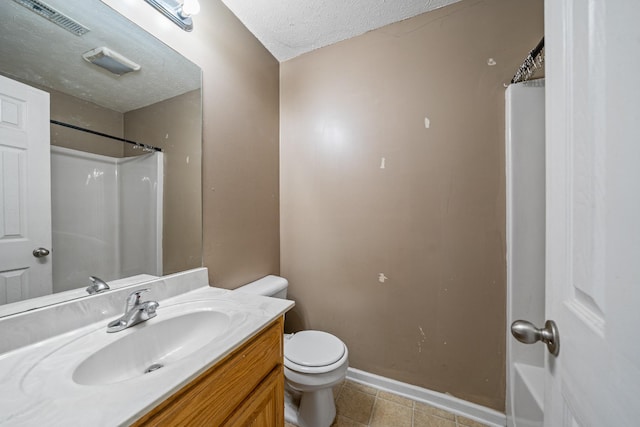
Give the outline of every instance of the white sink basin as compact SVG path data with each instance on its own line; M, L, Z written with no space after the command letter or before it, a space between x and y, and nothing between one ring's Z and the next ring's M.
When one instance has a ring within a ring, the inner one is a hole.
M74 371L72 377L74 382L84 385L110 384L144 375L157 375L156 371L181 359L200 349L228 330L231 324L230 316L220 311L211 310L187 313L156 322L142 323L135 327L135 333L130 333L100 349L81 362ZM163 314L160 310L158 318Z
M200 300L169 305L161 305L157 312L157 316L149 320L115 333L106 333L107 322L97 329L91 330L51 352L32 366L21 382L23 390L30 395L46 395L60 392L60 388L95 387L115 387L120 384L127 387L137 387L138 382L144 382L144 387L150 387L162 377L179 376L184 369L210 359L212 354L234 341L236 334L244 329L251 319L262 315L262 311L242 309L233 303L216 300Z

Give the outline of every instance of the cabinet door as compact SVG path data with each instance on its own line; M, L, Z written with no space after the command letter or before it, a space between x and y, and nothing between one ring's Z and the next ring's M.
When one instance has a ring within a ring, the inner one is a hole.
M282 427L284 424L284 378L282 366L277 366L269 375L254 391L236 410L224 424L224 426L231 427L241 426L264 427Z

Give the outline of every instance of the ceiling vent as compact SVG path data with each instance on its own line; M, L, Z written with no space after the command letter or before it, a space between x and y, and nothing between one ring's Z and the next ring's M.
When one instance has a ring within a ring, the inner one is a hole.
M81 24L58 11L52 7L38 0L13 0L17 3L37 14L47 19L55 24L80 37L90 31L90 30Z

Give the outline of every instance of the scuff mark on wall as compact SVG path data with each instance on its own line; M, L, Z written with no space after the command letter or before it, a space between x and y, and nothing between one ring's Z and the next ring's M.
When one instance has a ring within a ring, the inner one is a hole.
M421 353L422 351L422 344L426 342L426 336L424 332L422 327L419 324L418 328L421 335L421 337L417 344L418 346L418 352Z

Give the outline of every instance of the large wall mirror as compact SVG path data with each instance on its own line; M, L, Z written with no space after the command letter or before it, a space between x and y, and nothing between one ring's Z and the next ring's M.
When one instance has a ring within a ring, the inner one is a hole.
M89 276L97 276L113 286L122 286L202 265L201 141L202 135L201 69L99 0L3 0L0 4L0 192L0 316L88 295ZM32 171L51 170L35 183L29 179L29 166L25 163L35 148L31 141L22 148L12 145L15 136L30 133L28 118L36 108L11 92L27 85L48 94L45 150L47 155L47 166L36 166ZM50 196L48 208L32 209L28 198L44 202ZM45 230L49 237L33 237L36 228ZM21 256L29 258L22 264L13 261Z

